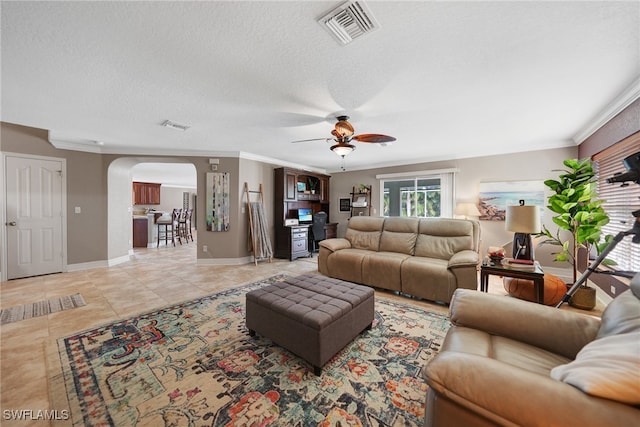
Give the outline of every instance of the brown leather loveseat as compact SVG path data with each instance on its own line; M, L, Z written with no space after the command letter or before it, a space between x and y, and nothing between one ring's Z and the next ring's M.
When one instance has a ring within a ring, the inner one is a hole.
M424 368L423 375L428 385L425 426L560 426L567 427L640 426L640 274L636 274L629 290L620 294L606 307L601 319L583 314L527 302L508 297L463 290L456 291L450 306L450 319L453 325L448 331L440 351Z
M351 218L344 238L334 238L321 241L318 262L318 271L327 276L384 289L391 290L434 301L448 302L457 288L477 289L477 270L479 262L480 225L478 221L438 218L376 217L360 216Z

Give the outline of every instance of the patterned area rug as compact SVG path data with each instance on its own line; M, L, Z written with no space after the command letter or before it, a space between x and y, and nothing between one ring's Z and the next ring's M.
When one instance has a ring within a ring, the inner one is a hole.
M144 314L59 339L58 350L64 375L53 378L54 408L69 408L74 426L309 426L422 426L426 387L420 375L421 367L436 354L449 326L446 316L405 304L377 297L374 328L364 332L324 366L322 376L316 377L306 362L262 337L250 337L244 323L245 292L282 280L287 276L276 276L265 280Z
M0 324L4 324L49 314L86 305L82 296L78 292L77 294L53 298L23 305L15 306L0 310Z

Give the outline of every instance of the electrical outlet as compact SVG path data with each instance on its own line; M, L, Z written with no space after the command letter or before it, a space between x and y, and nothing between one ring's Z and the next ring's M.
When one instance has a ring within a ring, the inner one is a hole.
M611 289L611 294L614 295L616 294L616 288L613 286L611 286L610 291Z
M202 250L203 248L203 252L208 252L208 247L207 245L203 245Z

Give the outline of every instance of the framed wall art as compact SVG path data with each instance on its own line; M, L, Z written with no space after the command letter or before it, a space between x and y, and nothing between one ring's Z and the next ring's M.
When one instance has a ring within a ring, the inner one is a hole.
M545 190L544 181L531 180L533 181L520 181L488 182L479 184L479 196L478 209L481 213L480 220L504 221L506 212L506 206L519 205L520 200L524 200L525 205L532 205L539 206L543 209L545 202Z
M230 195L229 191L230 181L230 175L227 171L223 173L207 173L206 186L206 227L207 231L228 231L230 226Z
M342 212L349 212L351 207L351 199L349 198L340 198L339 201L339 211Z

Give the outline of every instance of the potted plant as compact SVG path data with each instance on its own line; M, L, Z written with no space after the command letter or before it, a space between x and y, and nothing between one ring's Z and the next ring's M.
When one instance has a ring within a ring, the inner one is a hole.
M558 227L557 233L553 234L544 225L542 233L547 238L541 243L554 244L561 248L560 252L555 253L555 260L561 262L567 262L573 267L573 284L577 279L577 256L579 247L584 247L588 255L592 247L596 247L598 254L606 247L614 236L608 235L601 241L601 228L610 221L602 206L603 200L599 200L596 193L597 185L596 176L591 160L587 158L582 160L572 159L565 160L563 164L569 169L560 171L559 180L548 179L543 183L555 193L549 197L547 207L556 214L552 219ZM576 307L590 310L595 307L595 289L588 286L586 281L571 298L570 304ZM563 240L560 234L561 230L567 230L571 235L571 239ZM608 259L604 264L613 264Z
M309 177L308 180L309 186L311 193L311 194L315 194L316 192L317 187L319 183L319 179L314 177Z

